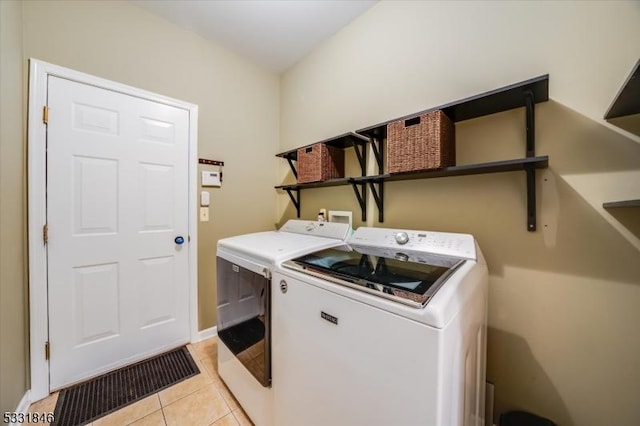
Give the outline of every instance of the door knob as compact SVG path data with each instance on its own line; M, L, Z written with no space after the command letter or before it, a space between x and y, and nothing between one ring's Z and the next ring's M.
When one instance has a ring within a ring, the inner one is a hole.
M174 240L175 243L179 245L182 245L184 242L184 238L181 236L177 236Z

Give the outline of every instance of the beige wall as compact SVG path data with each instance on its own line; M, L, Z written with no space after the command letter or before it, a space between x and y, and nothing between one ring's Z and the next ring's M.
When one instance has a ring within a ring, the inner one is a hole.
M27 284L21 267L28 259L21 253L26 216L20 205L26 192L24 158L25 142L21 137L22 78L26 76L28 58L34 58L193 103L199 105L198 157L224 161L224 183L221 189L211 189L211 222L199 224L198 238L199 260L199 329L205 329L216 325L215 264L215 247L218 239L235 234L272 229L276 212L276 200L273 187L276 183L277 169L275 155L279 137L279 78L220 47L126 2L112 1L25 1L17 4L1 1L2 7L2 215L2 333L0 375L2 379L2 411L13 411L28 385L25 381L28 353L24 347L29 332L24 318L28 310L24 295Z
M199 328L204 329L215 325L215 244L218 239L228 235L272 228L276 209L272 188L276 177L274 156L278 144L279 84L278 77L261 69L216 45L126 2L110 1L82 2L24 1L24 58L35 58L193 103L199 106L198 157L224 161L224 187L211 191L211 222L199 224ZM260 206L260 214L256 214L256 206Z
M370 223L377 226L468 232L477 236L490 268L488 379L496 384L496 413L511 409L529 410L548 417L565 426L639 425L640 342L636 328L640 320L640 215L611 213L601 208L602 202L624 196L640 197L640 138L619 133L600 119L640 55L640 5L636 2L412 2L382 1L283 75L281 94L281 151L313 142L540 75L550 73L550 102L536 106L537 153L550 155L550 169L538 173L538 232L526 232L526 198L524 173L514 173L386 183L385 188L385 222L379 225L375 208L369 213ZM524 157L524 111L517 110L460 123L456 127L458 164ZM350 187L337 187L302 191L302 218L314 218L318 208L352 210L358 226L361 213ZM278 195L280 221L296 214L286 194ZM285 161L280 166L280 182L290 182L292 178Z
M24 206L25 158L25 147L23 141L23 76L21 19L22 13L20 2L12 1L0 1L0 221L0 412L13 411L24 394L27 383L26 365L28 356L26 328L27 324L25 304L26 299L25 272L25 210Z

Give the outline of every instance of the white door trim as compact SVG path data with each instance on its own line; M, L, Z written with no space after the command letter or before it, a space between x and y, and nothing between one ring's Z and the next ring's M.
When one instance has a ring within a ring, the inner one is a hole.
M198 106L139 89L47 63L30 58L28 132L28 232L29 256L30 368L31 384L30 395L32 400L36 401L49 395L49 366L44 350L48 337L47 268L47 253L42 234L46 219L46 127L43 122L43 110L47 100L47 77L50 75L180 108L189 111L189 187L188 191L189 219L189 305L190 338L193 343L200 339L198 328L197 271L197 225L198 215L196 206L197 194L197 124Z

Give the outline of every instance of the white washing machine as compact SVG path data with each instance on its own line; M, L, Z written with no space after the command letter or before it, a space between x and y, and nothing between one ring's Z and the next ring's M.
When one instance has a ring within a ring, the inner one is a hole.
M359 227L345 245L319 250L284 262L273 276L272 305L274 420L277 426L348 425L456 426L484 425L487 299L487 268L482 254L472 235Z
M284 260L319 250L342 244L352 231L349 224L290 220L280 230L248 234L219 240L217 247L217 328L219 340L218 349L218 364L219 374L255 424L260 426L273 424L272 408L273 404L272 386L271 327L271 280L274 269Z

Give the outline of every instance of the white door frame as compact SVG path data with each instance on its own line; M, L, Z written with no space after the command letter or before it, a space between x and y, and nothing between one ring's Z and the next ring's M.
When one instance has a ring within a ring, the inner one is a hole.
M190 338L192 342L198 341L197 258L197 211L196 207L197 193L197 124L198 106L188 103L44 62L30 58L28 130L28 227L29 261L30 363L31 383L30 396L31 402L41 399L49 395L49 363L45 356L45 345L48 339L47 252L43 237L43 228L46 222L46 127L43 121L43 109L47 101L49 75L58 77L183 109L189 111L188 218L189 241L188 247L189 275L189 310Z

